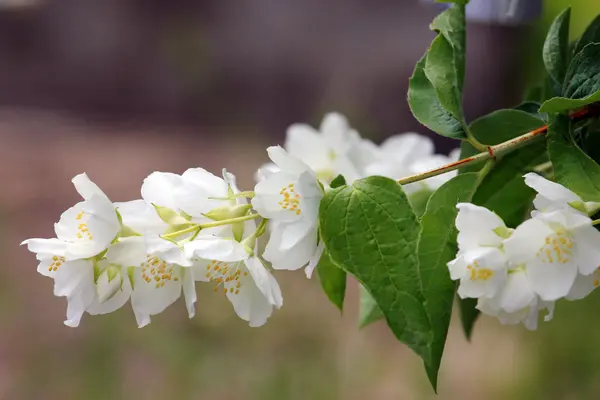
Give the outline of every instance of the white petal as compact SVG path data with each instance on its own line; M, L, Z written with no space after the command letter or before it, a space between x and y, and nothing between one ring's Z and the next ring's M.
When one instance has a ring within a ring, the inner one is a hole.
M243 273L239 281L240 285L238 294L234 292L227 291L227 297L232 304L237 315L242 319L249 322L250 327L258 327L264 325L272 313L273 306L270 302L259 289L250 275L246 276Z
M122 239L118 242L110 246L105 256L109 263L119 265L126 267L134 266L137 267L141 265L146 259L147 252L143 237L129 237Z
M93 301L95 294L93 290L84 290L84 288L79 288L81 289L67 297L67 307L66 318L67 318L64 322L65 325L71 327L76 327L79 325L81 318L83 314Z
M93 269L93 265L92 261L86 260L77 260L75 261L68 261L62 264L57 270L54 277L55 286L54 287L54 292L55 296L70 296L82 290L87 291L95 292Z
M193 318L195 315L195 304L197 300L193 270L192 268L182 268L182 288L187 310L188 312L189 318Z
M260 167L257 171L255 175L255 181L258 182L262 181L271 177L272 175L281 171L282 170L275 165L276 164L271 163L267 163Z
M449 162L455 162L459 160L460 160L460 158L461 148L459 147L457 148L456 148L451 151L450 152L448 156L449 160Z
M501 218L491 211L483 207L477 206L470 203L458 203L457 207L459 211L456 220L456 226L459 232L458 239L459 249L467 249L478 246L497 246L501 244L502 238L495 233L494 229L505 227L505 225Z
M149 235L144 237L145 249L148 254L157 256L161 259L170 264L176 264L182 266L191 266L192 264L191 258L186 254L184 248L183 248L176 244L167 240L163 239L158 236Z
M505 256L499 249L491 247L479 248L466 252L463 256L465 264L467 264L465 273L461 280L457 293L462 298L467 298L492 297L496 295L506 280L507 268L507 262Z
M447 263L449 270L450 276L452 280L456 280L461 279L466 276L468 271L467 269L467 265L461 253L459 253L456 258L451 261Z
M287 130L286 135L285 148L291 156L295 157L303 162L315 170L327 168L331 162L329 155L329 149L325 139L316 131L308 125L304 124L293 124Z
M123 221L123 224L131 228L139 233L150 233L161 234L169 227L158 215L154 207L142 199L126 202L116 203L114 204L121 216Z
M321 241L318 245L316 250L314 254L309 261L309 262L305 270L305 273L308 279L310 279L314 270L317 266L322 256L323 252L325 248L324 242Z
M549 301L554 301L567 295L572 287L578 272L577 265L572 262L560 263L555 257L553 262L545 262L537 257L526 264L526 271L533 290L540 296L542 300Z
M146 202L175 210L177 209L177 203L174 197L175 189L183 185L181 176L172 173L154 172L144 179L141 190L142 197Z
M127 275L116 276L114 279L109 282L107 274L103 272L98 279L97 286L97 295L93 303L88 307L87 312L92 315L98 315L110 313L120 308L129 300L131 293L131 286Z
M76 176L72 180L73 185L74 183L75 188L80 195L86 200L88 200L94 196L100 197L107 201L109 201L105 193L93 182L89 178L85 172Z
M26 244L29 251L35 253L42 253L54 255L59 256L64 256L66 252L67 248L67 244L60 240L55 238L47 239L29 239L22 242L21 245Z
M509 313L514 313L529 306L535 300L535 294L532 288L527 275L524 271L513 271L508 274L503 290L500 293L497 300L500 307L505 311Z
M283 302L281 291L277 282L271 273L267 270L258 257L252 257L245 260L245 264L253 280L258 288L271 304L279 308L282 306Z
M529 173L524 176L526 185L527 185L539 193L534 200L534 206L541 211L551 211L556 209L568 207L568 202L582 202L581 198L571 191L560 184L550 181L539 175L534 173Z
M267 245L263 254L264 259L271 262L274 269L296 270L306 265L314 255L317 249L317 230L312 230L293 246L288 248L282 247L282 237L278 235L272 235Z
M280 172L273 175L269 178L258 183L255 187L255 195L252 200L252 205L257 212L265 218L290 221L297 220L301 218L295 211L283 207L281 203L285 200L284 196L282 192L286 189L289 193L290 185L296 186L298 175L292 175L287 172Z
M412 174L417 174L422 173L439 168L450 163L451 161L449 157L439 154L435 154L428 157L415 161L411 167ZM456 175L457 171L452 171L447 173L446 173L429 178L423 181L427 188L434 191Z
M325 115L320 126L320 130L322 134L326 139L329 147L335 150L342 149L342 151L346 151L349 146L347 142L350 127L346 118L339 113L333 112Z
M538 252L544 245L547 237L555 232L543 222L537 219L530 219L519 225L509 238L504 241L504 249L509 261L516 265L525 263L535 258Z
M590 275L584 275L578 274L569 293L564 297L568 300L578 300L582 299L586 297L595 289L600 285L600 277L597 271Z
M240 261L248 258L248 252L242 244L232 239L227 239L215 236L199 236L193 241L185 244L184 248L186 256L189 258L199 257L209 260L215 260L227 262L231 262Z
M556 226L563 229L572 230L583 227L591 226L591 219L587 216L582 215L569 207L568 209L561 209L549 212L536 213L535 218L543 221L550 226Z
M131 302L138 325L140 328L146 325L150 322L150 316L158 314L163 311L180 297L182 288L181 281L181 267L174 267L171 280L165 281L165 285L161 287L157 287L157 282L152 278L149 283L142 278L142 269L137 267L134 271L134 288L131 297ZM173 279L177 277L177 282Z
M595 271L600 265L600 233L593 226L589 225L575 230L573 233L573 238L575 255L578 265L579 271L581 274L588 275Z
M392 136L384 141L381 145L381 149L386 153L392 156L397 163L410 167L415 162L431 155L434 153L434 146L433 142L429 137L415 133L410 132Z
M224 198L228 196L228 185L224 180L201 168L194 168L186 170L182 176L182 185L176 188L174 192L174 197L179 209L183 210L187 213L193 216L200 216L216 208L230 205L229 200L221 200L213 198Z
M311 171L311 169L304 163L300 160L288 154L284 149L279 146L272 146L266 149L270 159L283 171L287 171L293 174L297 174L298 175L306 171Z

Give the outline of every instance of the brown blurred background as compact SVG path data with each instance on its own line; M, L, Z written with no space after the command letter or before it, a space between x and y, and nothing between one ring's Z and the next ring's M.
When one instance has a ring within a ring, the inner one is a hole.
M0 214L3 258L0 291L0 399L434 399L418 358L392 336L382 322L358 331L356 286L351 282L343 316L325 299L316 280L307 281L302 273L278 273L286 304L263 328L253 329L237 318L224 298L198 284L197 318L188 321L182 304L176 303L144 329L137 329L129 306L109 316L85 317L79 329L62 326L66 301L52 296L52 283L35 272L35 257L17 244L28 237L49 237L60 213L78 200L69 178L85 170L116 202L138 198L142 179L154 170L180 172L197 165L218 173L224 166L238 175L244 188L251 189L254 169L266 160L265 146L283 142L286 127L295 121L318 124L325 111L344 112L363 135L378 141L409 129L430 135L411 116L405 99L408 76L433 37L427 26L439 9L415 0L257 0L237 3L213 0L0 0ZM458 325L452 327L441 372L439 399L600 399L600 353L594 343L600 327L595 318L597 295L585 301L558 306L556 319L534 334L484 318L477 325L472 344L466 342ZM512 27L478 23L470 24L466 101L468 118L518 103L526 83L539 77L540 45L546 26L567 1L545 0L543 16L535 25ZM574 34L600 11L597 0L573 0ZM436 137L438 149L444 153L458 144Z

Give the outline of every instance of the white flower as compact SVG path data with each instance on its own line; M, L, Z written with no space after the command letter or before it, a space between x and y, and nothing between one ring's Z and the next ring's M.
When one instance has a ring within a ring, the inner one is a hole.
M118 275L114 269L110 269L110 263L105 260L97 260L93 258L107 250L119 233L121 226L113 204L101 190L83 173L72 179L75 187L84 200L64 212L55 227L57 238L49 239L28 239L21 244L27 244L29 251L34 252L39 262L38 272L54 279L54 292L56 296L67 297L67 317L65 324L72 327L78 326L83 313L100 314L113 311L123 305L127 299L127 283L117 285L117 289L108 289L109 285L114 286Z
M158 236L170 227L158 217L154 208L142 200L137 200L118 204L118 208L123 218L124 224L138 231L143 233L143 237L132 237L122 239L110 248L107 257L111 256L113 263L121 266L131 281L133 289L131 293L131 303L139 328L150 323L150 316L159 314L178 299L183 293L190 319L195 315L194 305L196 301L195 282L193 264L184 254L182 247L170 241L162 239Z
M459 211L456 220L456 226L459 232L458 239L459 251L456 258L448 263L451 279L460 281L458 295L462 298L471 297L475 298L495 296L505 282L508 266L508 262L504 253L501 249L504 238L510 235L511 230L507 228L501 218L494 213L485 208L468 203L458 203L457 207Z
M92 257L104 251L115 238L121 229L119 221L113 205L106 195L83 173L73 178L74 187L85 200L70 208L62 214L59 222L55 224L55 231L57 238L47 239L28 239L21 244L27 244L30 252L55 255L69 261Z
M122 268L114 263L112 248L117 245L111 245L105 257L99 260L92 259L68 261L63 257L46 253L38 253L37 257L40 262L38 266L38 272L43 275L54 279L54 296L67 297L67 318L64 323L71 327L77 327L84 312L91 314L103 314L112 312L124 305L129 297L131 290L127 277Z
M396 180L401 178L435 169L458 160L461 149L454 149L449 156L434 153L434 145L432 140L426 136L415 133L405 133L392 136L385 140L375 152L376 156L372 162L364 170L365 176L378 175L385 176ZM447 181L456 175L456 171L454 171L411 184L403 185L406 192L411 193L421 190L435 190Z
M505 284L499 292L493 298L487 298L483 297L478 300L477 308L485 314L497 317L502 324L512 324L523 323L527 329L533 330L537 329L538 317L540 311L544 309L548 309L548 313L543 320L549 321L553 318L554 302L547 302L540 299L533 290L527 276L526 272L522 269L514 269L509 271Z
M183 216L195 223L204 223L215 220L238 217L246 214L250 207L236 207L237 203L233 195L232 188L235 184L235 177L223 170L223 179L201 168L192 168L187 170L180 176L172 173L154 172L145 179L142 188L142 196L145 201L151 204L163 207L179 212L184 212Z
M272 225L271 236L263 255L266 260L270 261L275 269L283 269L294 270L302 267L317 258L323 250L318 248L317 238L319 205L323 196L323 192L314 173L306 164L290 155L280 147L269 147L267 151L272 161L280 168L279 172L273 174L256 185L252 204L255 210L262 216L271 220Z
M537 213L534 218L526 221L519 226L505 243L506 254L513 264L518 265L524 264L533 289L544 301L552 301L565 296L569 293L578 274L589 275L595 271L600 263L600 233L591 225L591 219L568 209L561 209L546 213Z
M314 171L320 179L329 182L341 173L349 183L361 177L360 169L368 154L364 150L368 150L369 143L362 140L359 134L349 126L347 119L339 113L328 113L324 118L318 131L306 124L294 124L289 127L286 134L285 149L292 156L304 162Z
M573 211L577 211L587 216L592 214L600 209L600 203L596 202L584 202L578 195L561 185L557 183L548 180L534 173L529 173L524 176L527 185L538 192L534 200L534 205L537 210L541 212L548 212L563 209L569 209ZM535 211L531 214L535 216Z
M264 325L272 313L273 306L280 308L283 303L281 291L277 282L273 276L265 267L256 255L257 249L248 249L245 245L232 238L214 236L210 237L202 237L186 245L186 252L190 258L194 258L195 262L194 269L196 280L215 283L214 292L222 291L232 304L237 315L242 319L249 322L250 327L256 327Z
M589 275L585 275L579 274L575 280L571 289L565 297L568 300L579 300L585 298L595 289L600 286L600 267L593 271L593 273Z

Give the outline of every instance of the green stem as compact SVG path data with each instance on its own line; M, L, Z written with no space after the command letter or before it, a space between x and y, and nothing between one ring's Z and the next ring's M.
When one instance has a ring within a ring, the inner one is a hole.
M160 236L165 239L170 239L178 237L178 236L193 232L197 230L200 230L199 225L195 224L185 229L167 234L163 235Z
M593 226L600 224L600 219L596 219L598 220L593 220L592 223Z
M493 168L495 164L496 160L492 158L493 159L489 159L479 172L476 180L476 184L475 187L478 187L487 175Z
M204 224L195 224L185 229L167 234L160 237L167 239L172 239L185 234L198 231L209 228L233 224L250 220L262 217L258 214L252 214L241 217L227 219Z
M467 128L465 131L467 135L467 140L474 148L480 152L484 152L487 151L488 146L485 145L480 142L472 135L471 131Z
M499 158L515 150L530 144L545 136L547 129L547 125L497 145L487 147L485 152L451 163L436 169L419 174L403 178L398 180L401 185L416 182L435 176L450 172L465 167L481 163L491 159Z
M256 195L254 191L245 191L234 195L232 195L228 197L209 197L209 199L216 200L231 200L244 197L245 198L252 198Z
M542 173L549 172L553 167L553 165L551 161L547 161L547 162L537 165L534 168L533 166L533 171L539 174L544 174Z
M226 225L234 224L240 222L242 222L262 217L260 215L255 213L255 214L246 215L246 216L228 219L220 221L216 221L211 223L201 224L197 226L201 228L199 229L204 229L221 226Z

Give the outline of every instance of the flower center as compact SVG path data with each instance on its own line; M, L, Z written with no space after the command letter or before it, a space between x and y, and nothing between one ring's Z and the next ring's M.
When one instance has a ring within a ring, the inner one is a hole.
M175 282L179 281L179 278L176 273L175 266L168 264L159 258L148 255L146 257L146 261L141 264L142 272L142 277L147 284L154 283L156 288L164 287L167 282L171 280Z
M301 215L300 202L300 194L295 191L294 184L292 183L287 186L283 187L280 191L280 195L282 196L282 201L278 202L278 203L282 209L292 211L297 215Z
M558 232L558 233L547 236L544 244L537 253L536 256L545 263L552 263L557 262L563 264L567 263L570 259L570 256L573 244L570 238L566 233Z
M61 265L65 262L65 258L64 257L54 256L52 257L52 261L48 268L48 271L55 272L56 272Z
M480 280L485 281L492 277L494 273L491 269L481 268L476 260L472 264L467 266L467 268L470 272L470 280L475 281Z
M222 285L225 295L227 292L238 295L242 285L240 279L241 276L247 276L249 272L245 271L243 273L240 269L240 263L238 262L232 264L216 260L212 260L206 267L207 272L205 276L212 282L214 281L216 285L213 290L217 292Z
M82 222L78 224L78 231L76 235L78 239L84 239L84 235L89 241L93 240L93 237L89 230L87 223ZM86 213L83 210L76 215L76 219L77 221L81 221Z

